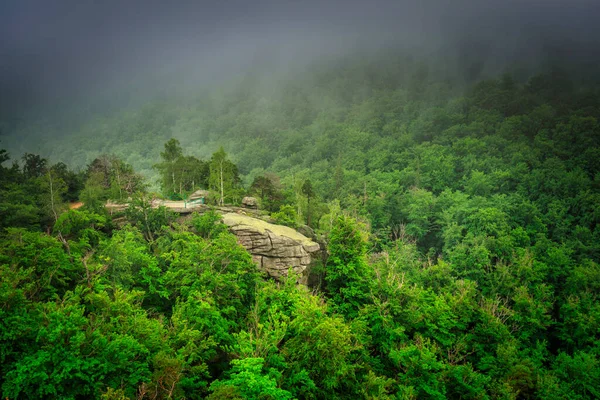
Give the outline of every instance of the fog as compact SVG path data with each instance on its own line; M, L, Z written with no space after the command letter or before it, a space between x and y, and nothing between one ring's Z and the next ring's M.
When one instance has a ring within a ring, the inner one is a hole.
M73 96L93 96L95 92L117 90L142 82L158 87L175 79L184 85L210 83L255 68L284 71L320 58L373 48L407 48L426 53L443 51L463 59L477 59L500 70L502 65L524 59L543 62L552 57L560 59L567 57L589 59L598 52L598 32L596 20L600 13L600 4L596 1L573 0L517 1L451 1L441 0L419 1L241 1L186 1L170 2L151 0L107 1L79 0L75 1L5 0L0 7L0 79L2 91L2 104L5 110L48 103Z

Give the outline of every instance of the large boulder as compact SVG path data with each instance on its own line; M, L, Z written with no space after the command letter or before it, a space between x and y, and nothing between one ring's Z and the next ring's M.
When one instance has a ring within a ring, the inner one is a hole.
M306 283L308 273L307 269L310 265L313 257L320 249L319 245L293 229L285 226L271 224L265 221L242 214L232 213L225 213L222 221L228 226L230 231L236 235L239 243L247 249L260 269L264 270L272 277L276 279L286 276L290 268L299 275L301 283Z
M254 209L258 208L258 200L254 197L247 196L242 199L242 206L246 208L249 208Z

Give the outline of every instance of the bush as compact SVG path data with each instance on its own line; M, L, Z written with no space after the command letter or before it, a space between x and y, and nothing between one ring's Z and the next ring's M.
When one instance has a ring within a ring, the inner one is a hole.
M213 209L208 212L203 214L195 213L192 219L191 223L197 233L201 236L205 238L213 238L217 236L222 232L227 230L226 226L221 223L221 216L214 211Z
M274 213L271 215L275 222L279 224L295 228L297 227L297 215L296 211L293 206L289 205L285 205L280 207L279 211Z

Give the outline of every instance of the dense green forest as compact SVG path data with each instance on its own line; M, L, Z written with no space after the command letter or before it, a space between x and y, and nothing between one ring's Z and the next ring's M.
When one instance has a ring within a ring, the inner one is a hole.
M600 88L563 69L551 68L528 77L506 74L484 80L442 75L441 69L404 58L393 61L347 62L298 75L295 80L266 83L251 75L196 95L152 101L142 107L78 114L77 123L62 128L45 120L5 123L0 156L0 387L3 398L372 399L600 399ZM239 204L244 194L256 196L264 213L279 223L295 227L308 225L327 251L311 270L310 286L297 285L294 276L279 282L266 278L214 212L183 218L149 204L154 196L183 200L198 188L210 190L209 204ZM126 212L112 214L103 207L107 200L131 203ZM83 207L69 210L69 203L83 201Z

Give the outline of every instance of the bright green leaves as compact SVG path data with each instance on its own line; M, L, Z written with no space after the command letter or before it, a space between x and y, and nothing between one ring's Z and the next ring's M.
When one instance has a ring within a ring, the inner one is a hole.
M51 169L48 169L44 175L38 178L41 191L40 196L40 202L45 215L53 222L57 221L60 214L67 209L63 199L67 192L67 186L63 179L59 177L57 173Z
M77 192L78 177L59 164L48 173L44 159L28 154L22 174L18 166L0 169L0 227L23 226L39 230L41 215L56 222L51 236L10 229L3 238L0 253L0 350L2 395L10 397L203 398L501 398L580 399L597 397L600 312L598 301L599 184L597 95L560 94L565 79L553 83L550 75L536 77L525 87L507 76L482 83L452 99L450 84L429 84L424 70L418 70L413 84L398 80L399 87L353 92L349 84L336 91L340 99L324 96L311 112L312 97L296 86L279 103L261 99L260 114L251 106L253 100L220 104L221 111L203 107L187 109L173 132L184 141L168 140L158 167L164 193L183 198L198 186L210 186L216 203L237 202L243 194L236 165L230 159L238 160L252 192L279 223L295 227L301 221L309 222L328 247L323 286L311 294L292 279L265 282L248 254L212 212L178 220L165 209L153 209L150 197L134 196L144 186L128 165L108 156L98 157L88 168L83 198L89 211L70 211L59 216L63 201ZM131 121L137 127L118 126L119 134L158 132L163 141L171 134L172 117L152 107ZM102 211L107 198L118 198L133 204L126 214L130 224L115 230ZM136 140L146 155L129 155L148 171L160 150ZM209 163L184 155L184 150L201 142L200 155L217 148ZM286 110L283 119L270 112L279 107ZM268 170L281 174L281 187ZM197 141L196 132L204 132L207 140ZM232 150L231 159L220 145Z
M27 231L20 229L9 229L6 237L3 241L0 253L0 267L5 271L2 275L16 279L12 283L13 287L19 287L28 299L34 301L42 301L50 299L56 294L61 295L67 290L73 288L84 276L83 266L79 260L73 260L65 251L62 244L57 239L41 233Z
M168 227L175 219L175 214L165 207L154 208L149 197L144 195L138 195L131 202L125 213L128 220L142 232L146 240L150 242L154 241L163 228Z
M329 255L327 262L325 279L327 292L331 298L335 310L348 318L355 318L358 314L358 310L365 304L369 302L372 271L369 267L366 260L366 245L363 235L357 223L347 216L340 216L330 232L329 245Z
M34 309L37 320L38 331L34 341L30 341L27 349L14 362L7 371L2 387L4 395L10 397L25 396L35 398L53 397L74 398L80 396L95 397L107 387L123 388L129 396L134 396L140 383L150 380L151 372L149 357L163 346L163 331L159 321L149 319L137 300L139 294L116 291L112 297L104 293L78 291L77 295L69 292L58 302L39 303Z
M571 356L565 353L560 353L553 364L554 379L550 380L552 384L541 388L541 392L545 394L544 398L558 398L579 399L596 398L600 397L600 392L598 384L600 381L600 362L597 354L591 354L584 352L577 352ZM557 380L560 380L560 384L558 384Z
M73 398L77 395L93 395L91 388L94 379L90 374L96 363L92 360L87 360L80 350L85 338L84 328L87 320L83 315L84 309L79 304L79 298L72 296L67 296L62 303L48 303L41 305L37 323L39 329L34 342L30 346L12 366L5 378L2 389L5 396L15 398L23 395L34 398L55 397L68 397ZM71 390L66 389L69 385L73 385Z
M181 376L181 381L179 385L182 391L192 398L199 398L201 392L205 394L210 381L209 364L216 364L223 363L225 355L224 349L231 345L233 340L231 332L234 324L223 316L209 293L192 292L186 300L181 300L174 306L171 321L172 326L170 334L169 343L181 365L179 372Z
M104 209L105 203L108 197L108 196L105 190L105 182L103 174L99 172L92 172L88 174L84 187L81 192L79 198L84 204L86 209L96 213L101 213Z
M222 313L235 320L246 314L253 303L255 285L259 274L250 256L243 247L237 244L236 238L231 234L224 232L212 240L207 240L188 232L171 232L169 236L164 236L159 244L161 262L166 270L164 277L166 286L170 291L172 298L179 296L186 298L194 291L205 292L210 292Z
M421 240L432 230L434 219L434 214L435 198L431 192L423 189L410 189L403 197L403 201L402 208L406 216L406 223L405 227L406 233L417 240Z
M208 211L202 214L195 213L192 218L191 225L200 236L207 239L216 238L221 232L225 232L227 228L224 224L221 223L221 216L213 210Z
M176 232L165 226L148 232L157 235L151 244L138 228L127 225L108 238L98 231L105 223L105 218L85 211L72 211L61 216L54 230L62 241L50 236L13 228L4 239L0 259L2 297L0 296L2 380L2 394L9 397L97 397L101 394L134 397L139 394L157 398L179 397L202 398L207 395L210 382L228 368L229 352L237 342L234 336L243 327L245 318L254 303L255 287L259 275L250 256L224 228L210 217L198 225L208 238L202 238L181 227ZM140 226L145 223L144 210L140 210Z
M168 294L164 288L163 273L156 258L149 252L148 245L139 230L130 226L115 232L111 238L102 244L102 250L97 254L97 258L107 270L103 277L113 286L117 285L130 289L137 288L145 291L149 301L156 303L160 302L159 298L167 298Z
M60 215L53 228L53 233L65 240L69 242L69 249L71 252L75 251L80 254L90 251L98 245L101 239L105 236L103 230L107 224L107 220L106 216L97 214L83 210L70 210Z
M305 288L297 286L294 277L289 277L286 281L276 285L270 282L262 283L257 290L255 305L248 316L246 329L234 335L237 343L232 348L234 354L241 359L260 359L264 366L261 373L275 379L279 387L291 393L294 398L317 398L322 399L357 396L364 391L386 393L389 382L374 374L369 374L362 362L364 356L365 326L357 320L353 323L346 322L340 315L331 315L328 308L319 297L310 294ZM363 382L369 386L362 386Z
M212 395L207 398L212 399L240 399L257 400L261 399L278 400L289 400L293 398L289 392L277 387L275 378L265 373L263 369L264 360L261 358L247 358L239 360L232 360L232 367L228 379L215 381L211 386Z
M360 349L361 345L351 327L339 316L327 316L325 308L318 304L318 299L314 297L309 297L302 300L296 316L289 326L290 336L282 350L287 359L293 366L293 372L298 373L304 370L317 387L327 392L341 390L354 384L357 366L352 361L354 352Z
M443 362L438 358L439 350L427 340L419 338L415 344L393 350L390 355L392 360L398 367L400 371L399 375L400 393L405 392L407 388L412 388L417 398L427 397L433 399L445 399L445 386L439 378L445 367Z

